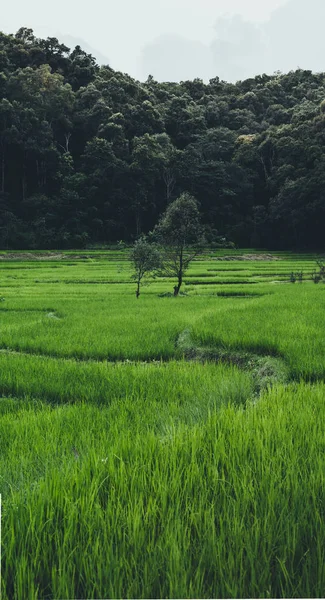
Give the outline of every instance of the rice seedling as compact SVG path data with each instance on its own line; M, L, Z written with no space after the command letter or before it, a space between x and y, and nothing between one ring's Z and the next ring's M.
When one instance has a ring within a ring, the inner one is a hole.
M136 301L127 250L57 253L49 258L39 253L10 255L1 262L0 305L0 488L2 495L2 599L102 598L323 597L325 585L324 500L325 344L322 323L324 309L325 285L315 286L308 277L314 267L316 256L279 253L273 256L251 251L208 251L192 264L186 277L186 296L171 298L174 281L158 277ZM289 284L290 273L305 273L301 286Z

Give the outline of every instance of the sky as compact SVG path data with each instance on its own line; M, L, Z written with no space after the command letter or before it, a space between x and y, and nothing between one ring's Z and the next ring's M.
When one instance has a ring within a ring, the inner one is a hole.
M49 10L49 5L42 0L16 0L6 4L1 17L1 29L7 33L13 33L23 26L32 28L37 36L45 37L54 35L71 47L78 44L95 56L99 62L109 64L114 69L126 72L140 80L145 80L150 73L158 80L175 81L200 77L206 81L216 76L232 82L265 72L272 73L277 70L286 71L299 67L325 71L325 42L322 30L325 17L325 0L94 0L82 3L78 0L55 0L55 10Z

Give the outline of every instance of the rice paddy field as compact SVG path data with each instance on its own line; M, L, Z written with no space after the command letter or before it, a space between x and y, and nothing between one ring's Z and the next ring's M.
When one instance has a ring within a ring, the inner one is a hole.
M1 596L3 600L39 600L85 598L324 598L325 592L325 285L311 282L317 256L248 251L208 251L191 264L180 297L172 297L174 281L160 277L143 289L137 301L128 255L128 250L43 253L0 253L0 492L2 496L2 529ZM290 283L290 273L303 272L303 282Z

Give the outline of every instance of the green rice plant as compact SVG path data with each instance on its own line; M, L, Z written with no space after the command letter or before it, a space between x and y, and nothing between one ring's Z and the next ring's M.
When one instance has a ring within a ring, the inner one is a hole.
M3 502L2 541L2 596L3 600L71 598L278 597L323 597L325 582L323 501L324 497L325 345L322 327L325 288L304 280L300 286L289 286L288 272L311 274L316 256L276 253L277 260L241 260L246 251L208 251L190 266L185 297L166 297L172 283L166 278L158 278L135 303L127 250L65 252L46 259L38 253L2 261L1 267L0 348L0 490ZM221 361L233 357L237 367Z
M129 361L125 363L83 362L3 352L0 356L0 391L5 396L36 398L48 402L54 405L63 403L84 402L99 405L109 405L112 401L128 399L131 403L136 402L138 397L153 404L163 399L163 407L176 399L184 414L191 403L195 404L200 412L204 405L207 410L211 404L215 406L224 402L232 402L242 405L252 394L252 383L250 375L239 371L234 368L229 371L224 365L200 364L175 361L165 364L157 362L149 363L133 363Z
M7 443L6 479L11 472L22 475L5 495L3 510L3 563L2 594L4 599L76 597L96 598L201 597L320 597L325 584L323 503L325 462L322 442L325 423L324 402L324 385L295 384L288 387L280 386L266 393L257 405L252 405L245 410L226 405L211 413L203 423L172 425L164 431L139 431L137 424L130 425L124 410L117 421L110 417L110 408L82 405L50 409L45 407L37 414L30 410L6 417L1 429L14 431ZM71 450L73 444L79 449L77 457ZM10 439L15 441L13 449L8 449Z

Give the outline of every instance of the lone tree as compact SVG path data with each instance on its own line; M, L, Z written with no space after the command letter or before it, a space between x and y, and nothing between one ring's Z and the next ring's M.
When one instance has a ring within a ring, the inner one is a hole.
M136 298L139 298L141 286L147 278L155 272L160 266L161 262L160 257L160 253L156 245L149 243L146 237L142 235L135 243L131 252L130 258L133 266L134 272L132 277L136 282L137 287L136 290Z
M182 285L184 276L190 264L196 256L202 252L204 240L203 228L201 224L200 214L198 204L195 198L188 193L183 193L180 197L173 202L168 206L166 211L161 217L154 231L154 236L158 241L162 249L162 273L167 276L177 278L177 284L174 288L174 296L178 296Z

